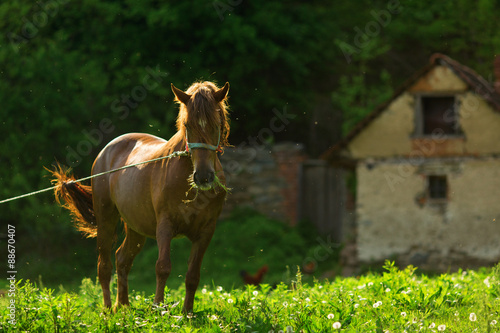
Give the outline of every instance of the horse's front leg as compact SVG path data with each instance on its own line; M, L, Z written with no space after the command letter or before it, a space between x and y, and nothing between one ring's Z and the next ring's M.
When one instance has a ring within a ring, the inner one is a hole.
M206 251L213 235L215 228L215 222L210 225L213 225L210 230L206 230L202 233L198 239L194 240L192 246L188 264L188 270L186 274L185 284L186 288L186 293L183 308L183 312L186 313L193 312L193 306L195 294L200 280L200 271L203 258Z
M171 229L171 222L167 219L159 223L157 229L157 233L156 237L158 246L159 254L158 259L156 263L156 290L154 303L159 304L164 302L164 291L167 280L170 274L171 270L170 247L173 236Z

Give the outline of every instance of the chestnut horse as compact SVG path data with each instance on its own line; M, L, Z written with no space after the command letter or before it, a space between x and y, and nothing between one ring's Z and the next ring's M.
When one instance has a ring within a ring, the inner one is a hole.
M133 133L123 135L113 140L99 153L92 167L92 175L129 165L169 155L177 151L189 151L185 156L178 156L136 166L103 175L92 179L91 187L72 182L73 178L60 169L54 172L55 182L62 185L56 188L56 199L62 197L66 202L65 206L73 213L76 227L89 237L97 237L98 257L98 275L103 293L104 305L111 308L110 285L112 270L111 253L119 220L123 220L126 237L116 252L116 263L118 292L115 307L128 304L128 275L135 257L141 250L147 237L156 239L159 255L156 264L156 292L154 302L158 304L164 302L164 288L171 270L170 245L173 238L185 236L192 242L192 246L185 280L186 292L183 308L183 312L192 312L195 293L199 283L202 259L214 232L217 219L221 212L226 196L225 178L217 153L228 145L229 123L226 101L229 83L219 90L212 82L195 83L184 92L171 85L180 108L177 120L177 131L168 141L148 134Z

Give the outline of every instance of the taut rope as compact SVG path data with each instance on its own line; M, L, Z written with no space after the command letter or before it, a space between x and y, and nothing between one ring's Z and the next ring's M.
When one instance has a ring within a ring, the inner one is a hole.
M133 167L139 165L157 161L159 160L166 159L179 156L188 156L190 152L186 151L176 151L172 153L172 154L145 161L140 162L128 165L96 174L75 180L68 182L69 183L77 183L107 174ZM55 186L32 192L6 199L0 201L0 205L1 204L37 194L53 190L62 185L55 185Z

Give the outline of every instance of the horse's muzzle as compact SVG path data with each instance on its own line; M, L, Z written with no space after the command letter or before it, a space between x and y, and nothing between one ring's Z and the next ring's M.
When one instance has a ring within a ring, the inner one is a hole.
M193 176L195 184L202 190L208 190L212 188L213 187L213 183L215 179L215 173L212 171L200 172L202 171L195 171Z

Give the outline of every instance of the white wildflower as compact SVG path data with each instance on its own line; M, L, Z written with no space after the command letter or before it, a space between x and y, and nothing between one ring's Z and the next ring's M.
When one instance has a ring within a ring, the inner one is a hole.
M330 313L331 314L328 314L327 318L329 319L333 319L334 318L334 314Z
M470 321L476 321L477 319L477 317L475 313L470 313L469 318Z
M444 325L439 325L437 329L439 330L437 331L445 331L446 329L446 325L442 324Z
M341 328L341 324L340 322L337 322L333 323L332 327L335 329L339 329Z

